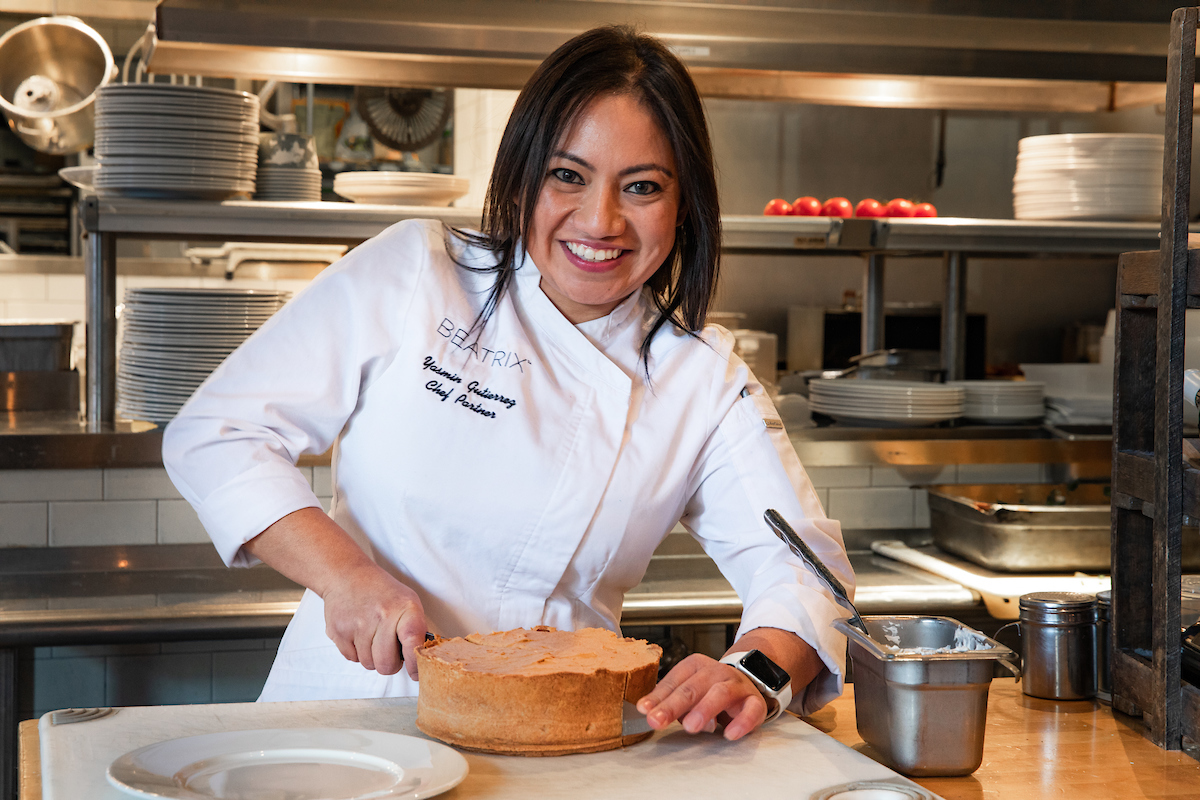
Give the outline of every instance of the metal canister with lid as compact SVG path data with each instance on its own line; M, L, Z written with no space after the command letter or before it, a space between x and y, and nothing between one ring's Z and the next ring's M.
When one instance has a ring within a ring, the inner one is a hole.
M1096 594L1097 615L1096 636L1096 653L1095 664L1097 697L1107 702L1111 701L1111 663L1110 659L1111 643L1111 590L1102 590Z
M1068 592L1036 592L1021 596L1019 601L1023 667L1022 687L1025 694L1034 697L1056 700L1088 699L1096 695L1096 636L1097 608L1095 596Z

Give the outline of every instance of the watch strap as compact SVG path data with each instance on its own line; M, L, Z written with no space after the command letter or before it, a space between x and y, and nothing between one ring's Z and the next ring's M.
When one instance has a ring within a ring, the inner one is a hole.
M742 664L742 659L752 651L741 651L730 653L721 658L719 662L732 666L748 678L759 691L767 702L768 708L767 716L764 722L768 722L780 716L790 704L792 697L792 686L790 681L779 692L774 692Z

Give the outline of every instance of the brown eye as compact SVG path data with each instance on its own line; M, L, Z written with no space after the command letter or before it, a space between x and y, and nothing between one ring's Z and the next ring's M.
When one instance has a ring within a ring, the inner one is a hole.
M550 174L562 182L583 185L583 178L575 171L565 168L558 168L551 170Z
M661 187L656 183L652 181L638 181L627 187L627 191L636 195L649 195L657 193L661 191Z

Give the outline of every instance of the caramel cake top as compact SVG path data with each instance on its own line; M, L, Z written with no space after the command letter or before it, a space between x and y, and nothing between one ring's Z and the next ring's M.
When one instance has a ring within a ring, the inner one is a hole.
M606 629L588 628L572 631L566 631L541 626L531 629L521 629L485 634L471 634L464 638L439 639L424 646L425 655L468 671L501 675L517 674L527 676L572 672L589 673L604 669L616 672L627 672L652 662L657 663L661 649L642 640L623 638Z

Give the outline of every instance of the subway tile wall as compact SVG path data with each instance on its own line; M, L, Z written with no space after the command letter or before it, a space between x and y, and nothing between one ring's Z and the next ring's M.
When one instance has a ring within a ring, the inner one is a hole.
M203 543L209 541L193 509L179 494L162 468L127 469L31 470L0 470L0 547L43 547L105 545ZM330 467L301 467L301 471L314 489L324 508L328 510L332 492Z

